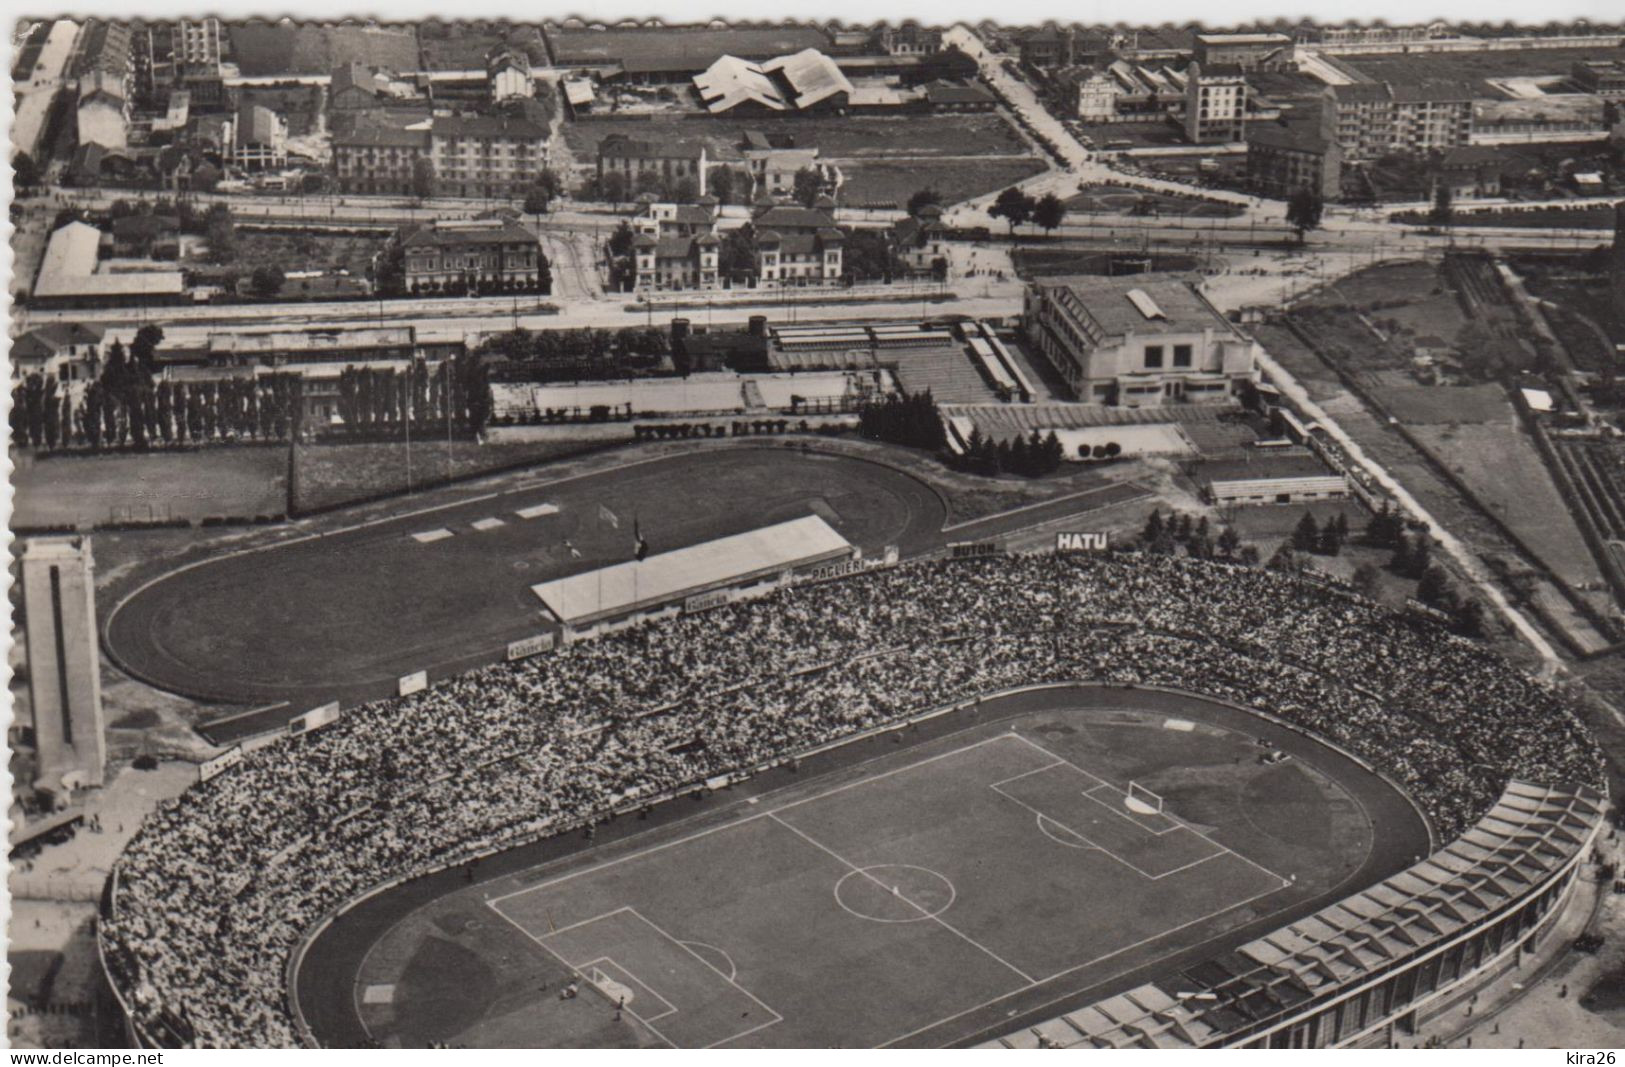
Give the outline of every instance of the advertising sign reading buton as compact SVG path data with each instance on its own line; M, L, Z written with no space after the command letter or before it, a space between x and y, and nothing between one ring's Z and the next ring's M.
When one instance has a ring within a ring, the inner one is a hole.
M1001 555L1004 550L1002 544L995 542L950 542L948 546L951 558L955 559L974 558Z
M1108 534L1101 532L1073 532L1057 532L1056 549L1057 553L1082 552L1105 552L1108 548Z
M244 758L244 750L239 746L229 749L220 755L199 764L199 782L207 781L234 766Z
M290 720L287 726L287 734L294 735L322 727L338 720L340 716L340 704L335 701L310 710Z

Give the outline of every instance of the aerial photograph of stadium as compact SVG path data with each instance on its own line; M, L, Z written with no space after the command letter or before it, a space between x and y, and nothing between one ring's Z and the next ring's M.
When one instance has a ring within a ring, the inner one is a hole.
M12 15L8 300L10 597L7 1049L387 1049L1604 1049L1625 1048L1625 890L1618 796L1625 759L1625 58L1622 12L1584 4L1503 24L1456 14L1385 21L1213 7L1200 23L1028 19L736 21L566 14L320 21L224 12Z

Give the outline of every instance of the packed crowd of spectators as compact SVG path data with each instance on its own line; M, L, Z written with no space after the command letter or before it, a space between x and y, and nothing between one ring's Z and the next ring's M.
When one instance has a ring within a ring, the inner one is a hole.
M1353 750L1403 786L1448 840L1490 808L1508 779L1600 785L1601 755L1559 692L1522 674L1485 647L1335 588L1272 571L1153 555L1040 556L911 564L783 591L572 646L542 657L473 671L413 695L357 707L332 726L264 748L153 812L122 858L102 944L139 1025L161 1040L220 1046L296 1045L285 970L299 939L325 914L382 881L539 835L574 829L720 775L749 770L933 707L1026 684L1073 680L1182 689L1266 711Z

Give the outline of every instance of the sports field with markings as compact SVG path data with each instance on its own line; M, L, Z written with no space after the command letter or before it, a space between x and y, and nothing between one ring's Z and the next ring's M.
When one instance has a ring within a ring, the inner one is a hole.
M898 750L884 738L845 747L849 768L734 801L721 810L450 893L403 915L369 948L353 989L356 1014L372 1040L385 1044L663 1045L697 1047L936 1045L961 1041L1016 1015L1083 996L1310 904L1352 877L1370 878L1382 864L1401 865L1424 832L1389 788L1337 754L1236 710L1180 695L1085 688L1035 691L994 700L939 737ZM1279 743L1295 753L1281 764L1257 758ZM579 995L559 999L572 980Z

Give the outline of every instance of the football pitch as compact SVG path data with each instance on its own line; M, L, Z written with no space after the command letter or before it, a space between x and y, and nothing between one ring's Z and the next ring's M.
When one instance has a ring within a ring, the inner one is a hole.
M581 972L665 1044L690 1048L752 1045L884 1045L1057 979L1286 887L1290 882L1170 815L1131 811L1122 789L1012 731L490 901L491 907L566 966Z
M375 902L316 950L322 963L302 970L299 997L328 1041L370 1040L393 1047L443 1042L464 1046L931 1047L973 1040L1179 970L1392 872L1426 846L1426 832L1399 793L1343 756L1247 713L1181 694L1072 686L1023 691L945 714L914 731L855 741L699 802L669 801L648 824L629 815L604 827L610 840L595 846L572 834L479 863L480 885L460 886L464 871ZM334 1008L348 981L355 1014ZM1272 748L1292 753L1284 762L1259 759Z

